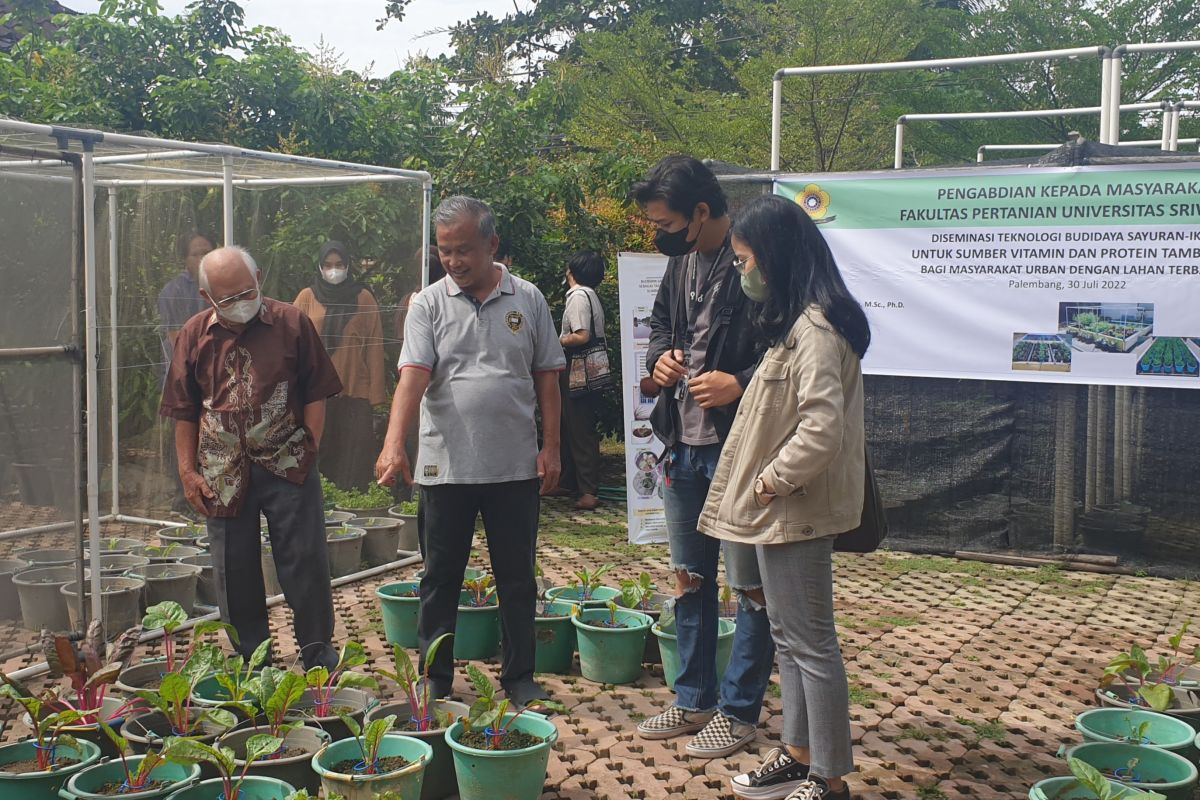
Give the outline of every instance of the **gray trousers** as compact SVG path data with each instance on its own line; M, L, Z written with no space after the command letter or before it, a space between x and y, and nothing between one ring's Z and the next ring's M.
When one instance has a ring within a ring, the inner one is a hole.
M303 484L297 485L274 475L258 465L252 465L246 494L239 514L231 518L208 518L208 529L221 617L238 631L239 641L236 650L247 659L270 634L261 563L260 512L267 517L270 542L278 579L294 617L294 630L305 668L320 665L333 669L339 657L331 645L334 619L322 496L318 471L314 465Z
M834 621L832 554L834 536L779 545L760 545L756 547L772 634L777 650L783 702L783 743L811 749L811 773L826 778L840 777L854 770L848 709L848 685Z

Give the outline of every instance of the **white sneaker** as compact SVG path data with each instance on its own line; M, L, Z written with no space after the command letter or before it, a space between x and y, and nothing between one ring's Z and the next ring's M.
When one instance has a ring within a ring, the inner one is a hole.
M728 756L738 751L756 738L756 726L734 719L718 711L708 723L686 746L686 751L689 755L700 758L715 758Z
M700 712L686 711L675 706L671 706L666 711L642 721L637 727L637 732L641 738L651 740L667 739L682 735L696 732L704 728L713 716L713 712Z

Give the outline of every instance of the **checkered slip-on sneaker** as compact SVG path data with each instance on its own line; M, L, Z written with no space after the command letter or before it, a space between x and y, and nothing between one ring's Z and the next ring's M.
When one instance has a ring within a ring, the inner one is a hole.
M735 795L746 800L782 800L807 780L809 770L808 766L797 761L783 748L773 748L766 756L759 767L749 772L738 775L731 779L731 788Z
M701 730L713 716L713 712L698 712L686 711L672 705L665 711L653 717L647 718L637 725L637 732L641 738L650 740L667 739Z
M824 779L816 776L810 776L810 778L804 781L786 796L785 800L852 800L848 785L843 787L841 791L833 791Z
M704 758L715 758L728 756L743 748L756 737L756 727L729 717L718 711L700 732L686 745L686 752L693 757Z

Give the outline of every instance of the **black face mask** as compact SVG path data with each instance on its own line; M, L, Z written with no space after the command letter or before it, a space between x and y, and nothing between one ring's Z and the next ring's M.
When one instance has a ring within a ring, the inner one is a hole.
M682 256L690 252L694 248L701 232L699 230L695 239L688 239L689 225L678 231L670 232L659 230L655 236L655 245L659 252L669 257L675 257Z

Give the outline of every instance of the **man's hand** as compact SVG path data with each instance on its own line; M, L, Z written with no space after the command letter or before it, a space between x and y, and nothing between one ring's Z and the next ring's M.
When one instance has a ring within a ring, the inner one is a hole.
M557 489L561 475L561 466L559 449L557 445L552 448L544 447L537 456L537 474L541 481L540 495L545 496Z
M652 377L658 385L665 388L673 386L681 379L686 378L687 372L684 362L685 357L683 351L677 349L664 352L659 358L655 364Z
M181 474L181 481L186 499L191 507L204 516L209 516L209 511L204 503L205 499L213 500L217 496L198 471L192 471Z
M404 485L411 486L413 482L409 460L402 443L396 444L385 443L384 447L378 458L375 467L375 474L378 484L384 486L392 486L398 477L404 481Z
M706 409L721 407L731 404L741 397L744 391L734 375L725 372L713 371L699 375L688 382L688 389L701 408Z

